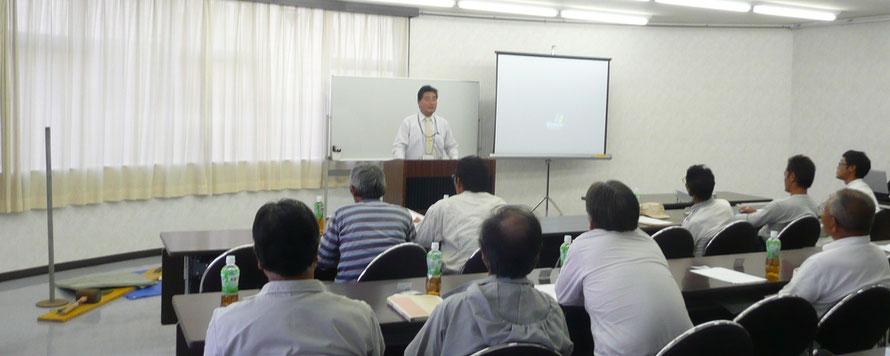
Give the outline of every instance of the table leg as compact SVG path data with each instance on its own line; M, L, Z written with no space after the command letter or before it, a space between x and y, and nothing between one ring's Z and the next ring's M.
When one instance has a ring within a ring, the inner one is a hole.
M185 289L184 278L184 258L170 256L164 248L162 255L162 277L163 275L161 302L161 325L168 325L177 323L178 319L175 314L172 303L172 296L178 294L184 294Z

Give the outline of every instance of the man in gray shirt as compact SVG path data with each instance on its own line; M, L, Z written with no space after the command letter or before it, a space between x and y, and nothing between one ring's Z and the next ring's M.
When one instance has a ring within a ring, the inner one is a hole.
M539 222L529 210L515 206L503 206L483 222L479 242L484 261L490 272L490 277L472 283L465 291L452 295L436 307L420 331L406 349L405 355L468 355L487 347L512 342L534 343L554 350L563 355L570 355L573 347L562 310L553 298L537 290L526 277L536 265L542 244L542 230Z
M740 220L746 220L756 227L762 227L758 234L765 242L770 236L770 231L780 232L791 222L798 218L805 216L818 216L818 206L807 193L808 188L812 185L815 174L815 166L811 159L803 155L796 155L789 158L784 175L784 183L785 191L791 194L788 198L774 200L760 210L745 206L740 208L736 218Z
M385 345L379 324L372 309L367 304L328 292L320 281L313 279L319 241L318 224L311 210L303 203L288 198L278 202L268 203L260 208L255 218L252 233L259 267L270 280L258 294L214 311L206 336L204 355L357 355L378 356L383 354Z

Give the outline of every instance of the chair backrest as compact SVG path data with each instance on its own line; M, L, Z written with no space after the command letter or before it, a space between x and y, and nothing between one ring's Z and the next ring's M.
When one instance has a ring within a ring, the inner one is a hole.
M734 221L721 228L718 232L707 244L703 256L744 253L751 252L756 234L754 227L746 221Z
M566 322L569 332L570 339L574 345L573 349L572 356L588 356L593 355L594 347L594 343L590 327L591 322L584 306L570 306L560 305L565 317Z
M794 220L790 223L779 233L778 237L781 242L781 250L796 249L807 247L814 247L821 233L821 226L818 218L811 216L804 216Z
M546 347L540 345L528 343L508 343L489 347L472 354L471 356L560 356L559 353Z
M748 333L742 326L735 322L726 320L715 320L698 325L680 335L663 348L656 356L703 355L748 356L754 355L752 342Z
M875 241L890 240L890 210L886 209L882 209L876 213L874 219L870 236L871 241Z
M484 273L489 271L483 260L482 257L481 249L477 249L466 262L461 271L461 274Z
M216 257L206 268L201 278L199 289L199 293L214 292L221 291L221 278L220 273L225 264L226 255L235 255L235 264L240 268L239 286L239 290L254 289L260 288L269 280L258 266L253 244L245 244L231 249Z
M397 279L405 278L422 277L426 276L427 269L426 264L426 251L421 245L414 243L407 242L393 246L376 256L366 267L358 277L357 282Z
M662 229L655 233L652 237L661 249L666 259L686 258L693 257L694 245L694 240L690 232L685 228L678 226L673 226Z
M819 321L817 334L815 339L820 346L836 354L841 354L870 349L877 343L890 327L890 289L879 285L874 285L856 291L847 296L833 306Z
M760 301L751 306L738 315L734 320L745 328L751 337L756 355L799 355L811 345L816 335L818 317L815 310L807 300L796 296L784 295L786 296L773 296Z

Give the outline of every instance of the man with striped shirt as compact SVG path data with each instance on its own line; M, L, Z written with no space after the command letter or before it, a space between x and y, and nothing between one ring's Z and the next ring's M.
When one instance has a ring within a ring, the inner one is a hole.
M335 283L355 283L363 270L376 256L392 246L415 239L415 231L409 211L402 207L380 201L385 192L385 179L382 169L375 165L358 165L352 170L350 178L350 191L356 203L338 208L330 220L319 247L318 260L318 268L330 270L336 268Z

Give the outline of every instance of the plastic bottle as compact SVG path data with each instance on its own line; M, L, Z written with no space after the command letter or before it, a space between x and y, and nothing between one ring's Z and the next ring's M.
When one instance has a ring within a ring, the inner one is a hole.
M324 204L322 201L322 196L316 196L316 201L314 207L315 216L317 220L319 228L319 235L323 234L324 230Z
M228 255L226 258L226 266L223 267L221 271L221 283L222 287L221 306L226 306L238 300L238 288L240 276L240 268L235 265L235 255Z
M767 256L765 264L766 280L771 281L779 281L779 274L781 266L780 258L781 242L778 237L778 231L771 231L770 236L766 243Z
M571 235L564 235L564 243L560 245L560 250L559 265L560 267L564 266L566 257L569 249L572 242L572 238Z
M442 254L439 250L439 242L433 242L431 250L427 255L427 264L428 270L426 284L426 292L430 295L440 295L441 287Z

